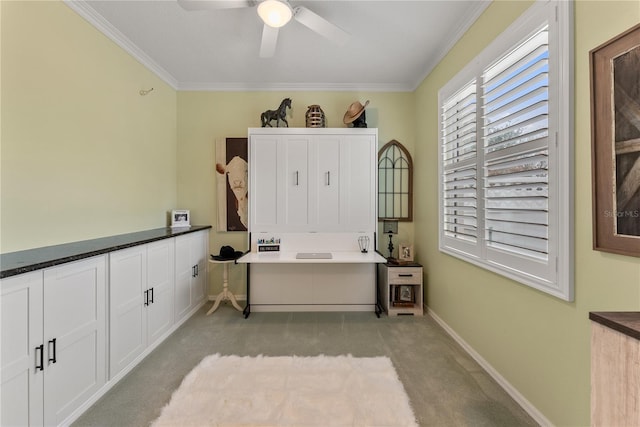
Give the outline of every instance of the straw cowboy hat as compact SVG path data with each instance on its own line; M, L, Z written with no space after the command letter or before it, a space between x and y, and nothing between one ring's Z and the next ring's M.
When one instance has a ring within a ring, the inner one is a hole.
M360 116L364 111L366 107L369 103L368 99L363 106L358 100L350 105L347 111L344 115L343 120L344 124L350 124Z

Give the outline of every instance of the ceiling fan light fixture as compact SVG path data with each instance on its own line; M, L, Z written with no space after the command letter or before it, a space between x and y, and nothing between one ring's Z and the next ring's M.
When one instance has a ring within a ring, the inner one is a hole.
M257 13L266 25L276 28L282 27L290 21L294 13L288 3L278 0L265 0L260 3L257 8Z

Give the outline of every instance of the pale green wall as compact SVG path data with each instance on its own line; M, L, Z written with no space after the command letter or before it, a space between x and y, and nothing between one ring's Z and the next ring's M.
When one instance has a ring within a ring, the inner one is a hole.
M167 211L175 208L177 199L176 178L176 92L61 2L27 2L1 1L2 104L1 155L1 224L0 252L7 252L165 226L167 222ZM139 95L139 90L151 88L155 90L145 97Z
M415 125L414 97L412 93L297 92L178 92L178 201L180 206L192 211L193 222L212 224L214 228L211 233L210 246L211 252L216 253L222 245L230 245L239 251L247 248L247 234L242 232L226 232L217 230L217 202L215 160L215 142L217 138L236 137L247 137L247 127L260 127L260 114L266 110L276 108L284 97L292 97L292 106L287 118L291 127L305 127L305 114L309 105L319 104L325 113L329 127L345 128L342 118L349 105L356 100L363 102L370 100L366 113L368 127L379 127L379 146L383 145L391 139L399 140L413 156L416 141L414 133ZM230 271L230 289L237 294L246 294L244 269L234 268ZM402 223L395 242L412 242L414 223ZM217 292L222 269L216 268L211 273L212 290ZM381 244L386 245L386 237Z
M418 119L416 158L420 166L417 171L416 252L427 271L427 298L429 307L451 327L555 425L589 426L590 415L589 392L590 346L589 311L626 310L640 310L640 259L592 251L590 122L588 52L615 35L640 22L640 2L580 1L575 4L575 148L575 302L568 303L438 252L437 161L437 91L512 21L523 12L530 3L501 1L493 3L471 29L424 81L416 92Z

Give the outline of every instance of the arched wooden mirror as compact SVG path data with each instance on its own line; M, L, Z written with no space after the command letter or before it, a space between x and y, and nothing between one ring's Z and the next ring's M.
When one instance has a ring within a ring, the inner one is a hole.
M413 201L413 164L411 156L404 146L399 142L395 140L391 140L380 149L378 155L378 214L379 220L392 219L400 221L412 221Z

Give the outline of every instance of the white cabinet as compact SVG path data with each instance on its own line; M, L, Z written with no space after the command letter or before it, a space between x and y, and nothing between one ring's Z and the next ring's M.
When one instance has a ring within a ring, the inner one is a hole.
M205 289L207 273L208 231L200 231L176 237L175 242L175 322L179 321L196 309L203 300L205 296Z
M175 239L168 239L147 244L147 285L150 291L147 292L148 303L147 308L147 341L149 345L157 342L174 325L174 294L175 272Z
M254 232L306 232L369 231L376 229L376 171L377 135L376 129L261 129L249 129L250 173L250 230Z
M112 377L132 362L173 326L174 252L174 239L167 239L110 253L109 257L110 285L110 376Z
M1 416L0 425L13 426L42 425L44 417L43 402L43 387L45 360L43 329L43 298L42 289L43 279L42 270L4 279L0 283L1 289L0 300L1 328L0 379Z
M44 340L49 362L48 370L45 366L44 389L44 402L45 424L59 424L77 408L85 402L106 383L106 255L93 258L44 270Z
M2 425L57 425L62 423L106 383L106 260L104 255L2 280L1 284L2 290Z

